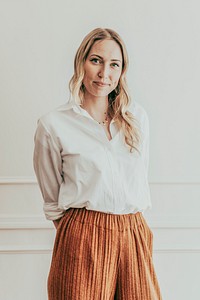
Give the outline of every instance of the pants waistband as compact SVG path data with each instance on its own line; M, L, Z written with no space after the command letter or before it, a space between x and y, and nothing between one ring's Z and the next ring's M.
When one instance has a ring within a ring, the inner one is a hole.
M96 211L90 210L85 209L87 208L71 208L66 211L65 217L72 219L81 223L85 223L93 225L107 229L115 230L116 229L122 231L131 228L137 227L142 223L144 222L144 218L141 212L134 213L130 214L124 214L120 215L112 214Z

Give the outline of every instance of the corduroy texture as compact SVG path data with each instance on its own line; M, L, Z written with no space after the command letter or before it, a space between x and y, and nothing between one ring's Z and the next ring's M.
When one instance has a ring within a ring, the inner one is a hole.
M48 294L49 300L145 300L161 300L160 291L155 272L152 259L152 247L153 235L142 214L142 213L119 215L108 214L84 209L70 208L66 213L59 223L57 230L48 282Z

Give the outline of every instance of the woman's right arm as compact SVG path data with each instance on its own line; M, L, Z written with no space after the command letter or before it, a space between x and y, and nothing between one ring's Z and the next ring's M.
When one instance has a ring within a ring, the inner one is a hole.
M62 217L56 220L53 220L53 223L56 229L57 229L58 225L59 225L60 221L62 218Z
M35 172L37 179L42 195L44 202L44 211L46 218L50 220L55 221L55 228L58 224L58 220L64 215L64 211L58 208L58 198L59 194L60 186L63 180L62 173L62 160L59 148L54 139L50 134L41 120L39 120L36 132L34 138L35 145L34 149L33 162Z

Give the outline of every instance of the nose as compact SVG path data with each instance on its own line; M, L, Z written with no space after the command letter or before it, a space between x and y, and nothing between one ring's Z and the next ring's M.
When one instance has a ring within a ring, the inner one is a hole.
M109 72L110 74L109 67L105 65L103 65L100 70L99 69L98 75L100 78L105 79L109 78Z

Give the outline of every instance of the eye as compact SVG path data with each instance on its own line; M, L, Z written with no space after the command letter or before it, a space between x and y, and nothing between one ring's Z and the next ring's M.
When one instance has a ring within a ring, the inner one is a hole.
M100 64L101 63L100 59L96 58L93 58L89 60L95 64Z
M117 63L113 63L111 64L112 66L118 68L116 67L120 67L121 66Z

